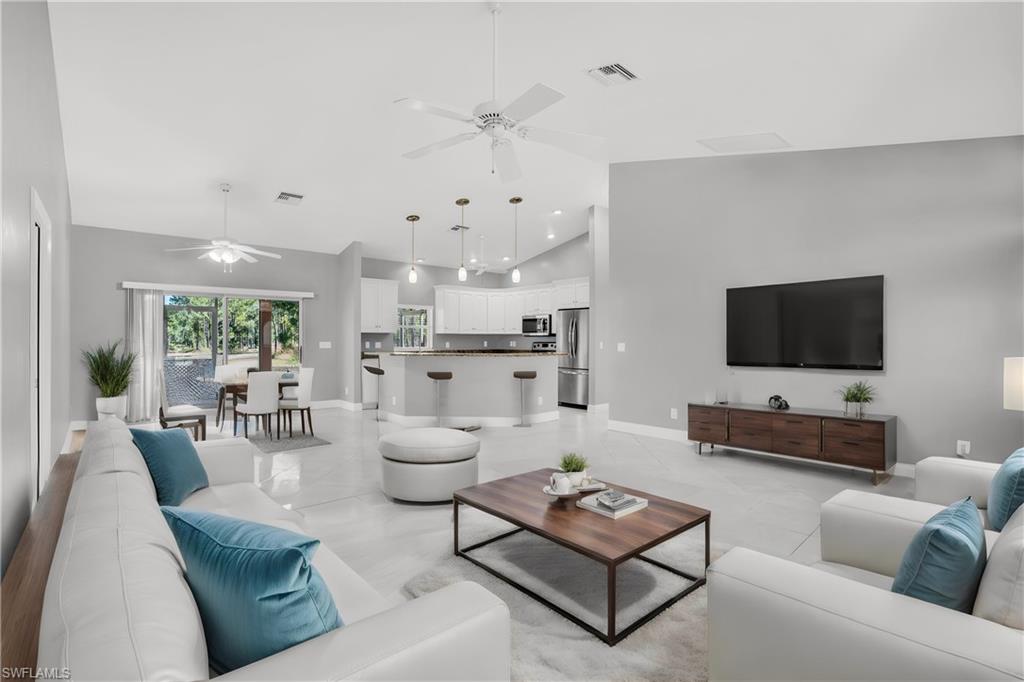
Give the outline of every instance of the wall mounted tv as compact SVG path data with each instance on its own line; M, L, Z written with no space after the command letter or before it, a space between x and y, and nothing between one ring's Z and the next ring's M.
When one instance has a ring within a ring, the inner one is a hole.
M815 368L862 370L883 370L883 276L874 276L727 289L727 365L734 366Z

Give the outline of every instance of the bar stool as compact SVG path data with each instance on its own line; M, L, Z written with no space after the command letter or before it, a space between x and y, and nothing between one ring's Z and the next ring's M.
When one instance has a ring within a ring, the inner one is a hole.
M435 399L437 419L437 426L442 427L441 418L440 387L442 381L449 381L453 379L453 373L450 371L427 371L427 376L435 382Z
M376 421L380 422L380 405L382 398L380 391L380 387L381 377L386 373L383 369L369 365L363 365L365 370L376 377L377 385L377 394Z
M525 380L535 380L537 376L537 371L514 371L513 374L514 378L520 380L521 394L521 422L513 426L518 427L530 427L531 424L526 423L525 398Z

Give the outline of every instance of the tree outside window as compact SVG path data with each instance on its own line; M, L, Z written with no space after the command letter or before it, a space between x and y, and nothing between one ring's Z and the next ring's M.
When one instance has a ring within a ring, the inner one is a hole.
M396 350L424 350L432 348L433 332L433 306L399 305L398 310L398 324L394 337L394 346Z

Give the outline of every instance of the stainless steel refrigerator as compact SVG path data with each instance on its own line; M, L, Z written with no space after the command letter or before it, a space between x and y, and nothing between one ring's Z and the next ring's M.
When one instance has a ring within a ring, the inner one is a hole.
M589 309L575 309L557 310L555 326L559 366L558 373L558 402L562 405L587 408L589 395Z

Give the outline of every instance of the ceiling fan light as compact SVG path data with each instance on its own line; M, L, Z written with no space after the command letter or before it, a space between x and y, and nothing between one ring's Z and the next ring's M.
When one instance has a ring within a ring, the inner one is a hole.
M468 271L464 266L460 266L458 273L458 281L463 282L467 281L468 277Z
M513 270L511 276L512 282L518 284L521 280L521 275L520 271L517 266Z
M231 264L239 260L239 256L238 252L232 249L225 249L222 251L221 258L222 262L226 263Z
M209 256L210 260L219 263L223 261L221 249L217 248L210 251Z
M408 275L408 282L411 284L415 284L418 279L418 275L414 266L411 266Z

